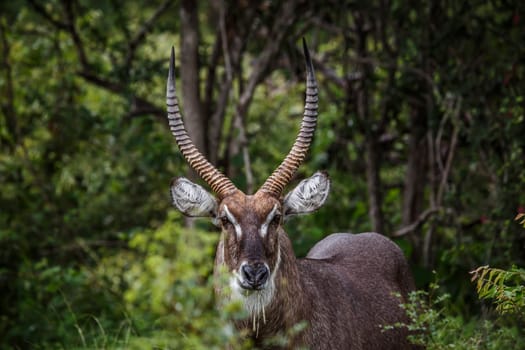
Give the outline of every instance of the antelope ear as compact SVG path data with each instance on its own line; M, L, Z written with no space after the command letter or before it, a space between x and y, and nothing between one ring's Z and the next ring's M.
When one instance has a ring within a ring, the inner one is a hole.
M217 200L207 191L202 187L183 177L179 177L172 180L170 191L173 204L177 209L187 216L196 217L216 217L217 209Z
M285 218L289 216L308 213L312 212L320 208L326 201L330 188L330 180L326 172L316 172L314 175L302 181L284 198L283 205Z

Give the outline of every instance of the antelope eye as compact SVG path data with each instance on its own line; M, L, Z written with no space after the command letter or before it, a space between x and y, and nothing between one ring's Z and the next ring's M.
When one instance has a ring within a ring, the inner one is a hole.
M226 227L232 223L229 220L226 216L224 216L220 218L222 226L225 227Z
M272 220L272 224L276 224L276 225L280 223L281 219L281 215L279 214L275 214Z

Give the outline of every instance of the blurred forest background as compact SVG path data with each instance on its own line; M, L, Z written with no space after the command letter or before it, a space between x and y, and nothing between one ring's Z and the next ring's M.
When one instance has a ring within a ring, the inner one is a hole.
M295 182L320 169L328 170L334 185L326 206L317 213L295 219L285 226L300 257L329 232L374 230L385 234L401 246L412 266L425 312L413 319L415 326L429 330L424 341L432 348L485 349L524 349L525 229L514 218L525 211L525 123L524 112L525 2L507 0L437 1L384 0L372 1L239 0L195 1L149 1L25 0L0 3L0 348L112 348L221 349L227 342L242 347L228 320L239 312L234 306L219 312L215 309L210 276L218 233L207 220L196 220L191 228L171 206L168 189L172 176L193 176L178 151L167 126L164 103L169 51L174 44L177 54L177 86L188 131L201 151L242 189L254 192L277 166L291 146L299 127L304 101L305 77L301 38L308 40L320 88L320 119L313 147ZM472 282L469 271L488 265L501 270L478 269L477 282ZM481 288L488 300L479 300L476 283L490 281Z

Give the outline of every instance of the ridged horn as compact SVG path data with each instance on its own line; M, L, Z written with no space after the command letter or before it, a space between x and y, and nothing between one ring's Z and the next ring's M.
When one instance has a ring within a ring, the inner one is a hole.
M303 46L306 64L307 77L306 82L306 99L303 117L298 135L290 151L283 161L261 187L259 191L265 192L277 198L280 196L285 187L289 182L305 158L312 140L316 128L318 111L318 92L316 79L309 51L307 47L305 39L303 37Z
M172 47L169 67L169 71L167 85L166 101L167 107L167 115L170 129L183 156L189 164L207 184L211 187L212 191L216 193L219 198L223 198L237 190L234 184L223 174L210 163L198 150L188 135L183 123L176 94L174 73L175 59L174 47Z

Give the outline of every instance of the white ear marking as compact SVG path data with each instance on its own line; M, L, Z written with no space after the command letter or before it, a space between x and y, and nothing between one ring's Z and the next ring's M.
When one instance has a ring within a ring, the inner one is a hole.
M330 189L330 181L327 174L324 172L316 172L314 175L300 182L285 198L283 202L286 217L287 216L308 213L312 212L320 208L326 200Z
M181 177L173 180L170 189L173 205L184 214L188 216L194 216L198 217L209 216L216 216L217 203L216 199L202 187L192 182L185 178Z

